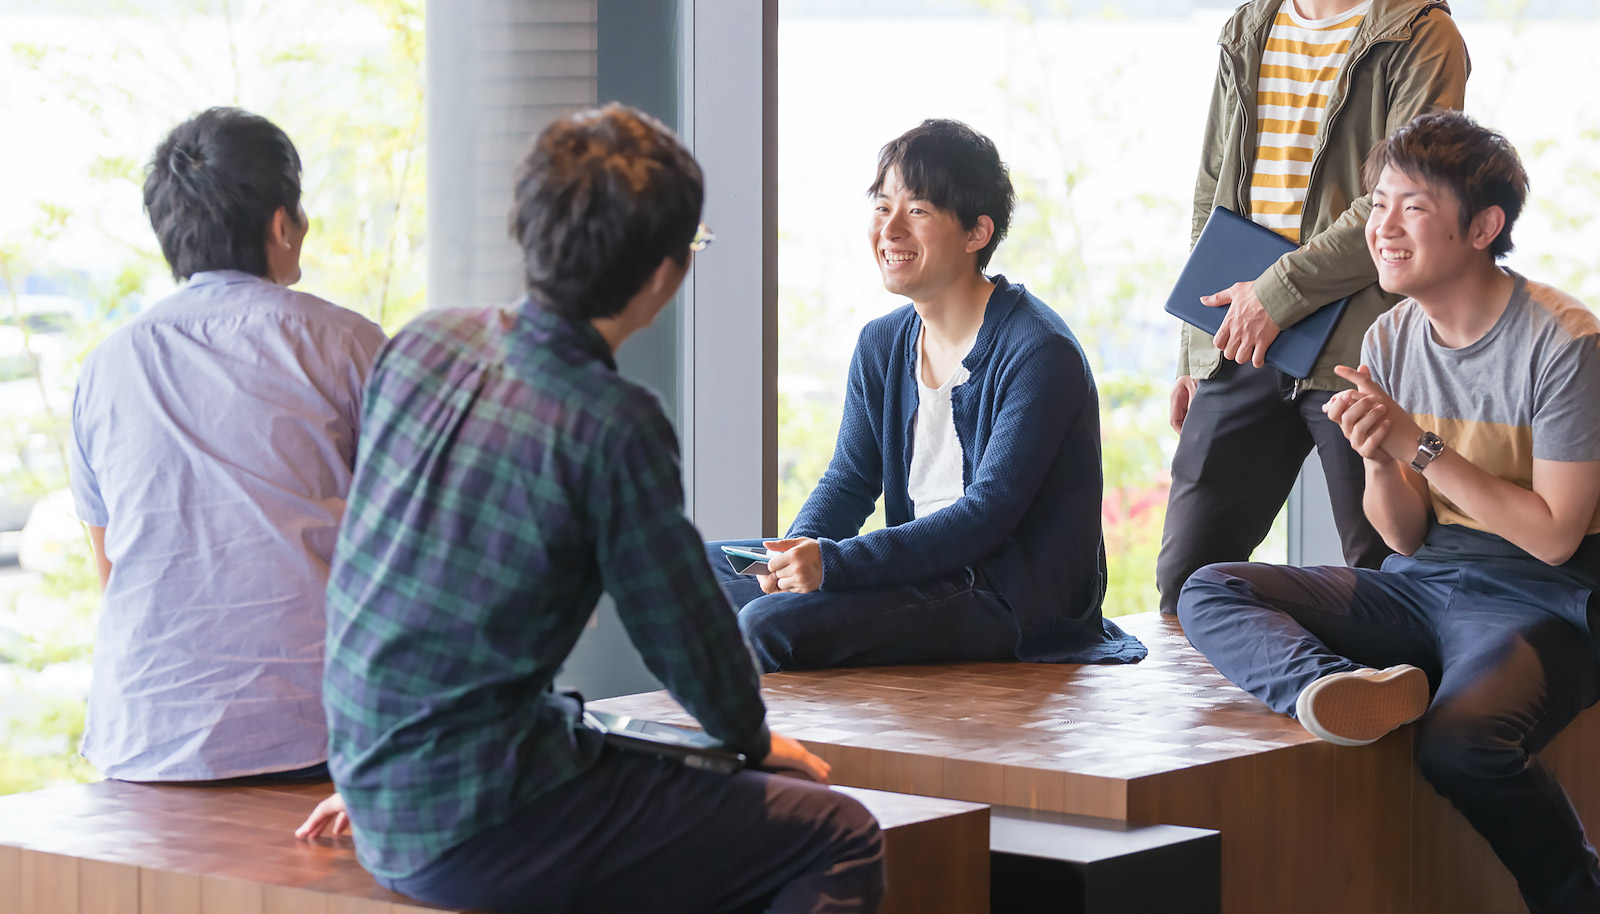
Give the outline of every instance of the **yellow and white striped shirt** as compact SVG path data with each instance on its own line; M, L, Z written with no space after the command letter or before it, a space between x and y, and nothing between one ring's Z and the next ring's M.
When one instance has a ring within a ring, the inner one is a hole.
M1321 20L1306 20L1298 14L1292 0L1283 0L1267 38L1257 84L1257 150L1250 194L1252 220L1300 243L1301 220L1318 130L1326 115L1329 96L1372 0L1363 3L1339 15Z

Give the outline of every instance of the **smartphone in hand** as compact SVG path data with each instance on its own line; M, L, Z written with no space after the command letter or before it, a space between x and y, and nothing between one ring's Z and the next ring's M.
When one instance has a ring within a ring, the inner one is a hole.
M771 573L766 563L772 557L783 553L757 546L753 547L724 545L720 547L736 573L750 575L765 575Z

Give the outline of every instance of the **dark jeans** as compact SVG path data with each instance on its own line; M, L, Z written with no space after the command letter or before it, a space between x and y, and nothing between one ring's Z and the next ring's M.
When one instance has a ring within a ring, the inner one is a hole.
M1600 911L1600 863L1564 790L1546 765L1535 757L1576 715L1600 698L1600 668L1588 624L1588 591L1485 566L1427 562L1396 555L1385 561L1382 571L1336 567L1301 568L1252 564L1218 565L1199 570L1182 590L1178 615L1191 642L1228 678L1281 713L1291 713L1301 689L1332 672L1409 663L1426 671L1435 694L1416 734L1419 764L1430 783L1460 810L1514 875L1532 913Z
M197 781L143 782L153 784L167 784L179 786L215 787L266 786L278 784L296 784L326 782L330 780L326 762L320 762L304 768L224 779Z
M1175 613L1180 589L1194 572L1210 563L1246 561L1263 540L1290 493L1305 458L1315 446L1323 468L1346 564L1376 569L1390 552L1362 512L1363 464L1338 427L1321 412L1332 391L1306 391L1294 397L1292 378L1269 366L1260 369L1224 360L1216 376L1199 382L1173 459L1171 488L1156 575L1162 613Z
M763 594L755 577L734 573L720 545L760 546L760 539L709 543L707 555L721 586L739 612L739 624L764 671L959 661L1015 661L1019 631L1009 607L978 570L968 568L937 579L901 586L833 592Z
M652 757L607 751L593 768L578 779L531 801L505 824L468 840L410 878L378 881L393 890L434 905L507 914L605 914L612 912L779 912L785 914L876 911L884 889L883 841L874 817L853 798L808 781L750 770L723 776Z

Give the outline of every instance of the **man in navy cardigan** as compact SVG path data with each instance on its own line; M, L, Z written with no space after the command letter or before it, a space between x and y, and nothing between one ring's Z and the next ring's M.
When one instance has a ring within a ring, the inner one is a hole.
M764 670L950 661L1131 662L1144 657L1144 646L1100 615L1107 577L1101 524L1102 478L1097 392L1081 346L1061 318L1022 287L982 273L1008 227L1016 196L993 142L960 122L930 119L883 147L869 196L874 206L867 239L887 290L912 302L866 325L854 353L840 432L831 464L784 539L763 543L782 554L769 560L767 576L736 575L717 542L707 550ZM885 498L886 529L860 533L880 494Z

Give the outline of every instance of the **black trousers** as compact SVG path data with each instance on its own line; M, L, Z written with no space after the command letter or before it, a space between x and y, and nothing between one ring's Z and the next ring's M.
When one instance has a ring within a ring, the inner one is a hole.
M1293 394L1294 379L1269 366L1260 369L1225 360L1215 377L1198 382L1172 464L1172 483L1156 574L1162 613L1175 613L1181 587L1196 570L1213 563L1246 561L1265 537L1290 492L1301 466L1313 447L1317 450L1328 484L1333 512L1345 560L1352 567L1378 568L1390 551L1362 512L1364 475L1361 457L1350 447L1338 426L1321 412L1332 393L1326 390Z
M765 912L772 914L871 914L879 907L885 880L883 840L875 818L854 798L809 781L751 770L724 776L656 758L608 749L586 774L530 800L503 824L482 832L445 853L418 874L403 879L377 878L385 887L436 906L506 914L695 914Z

